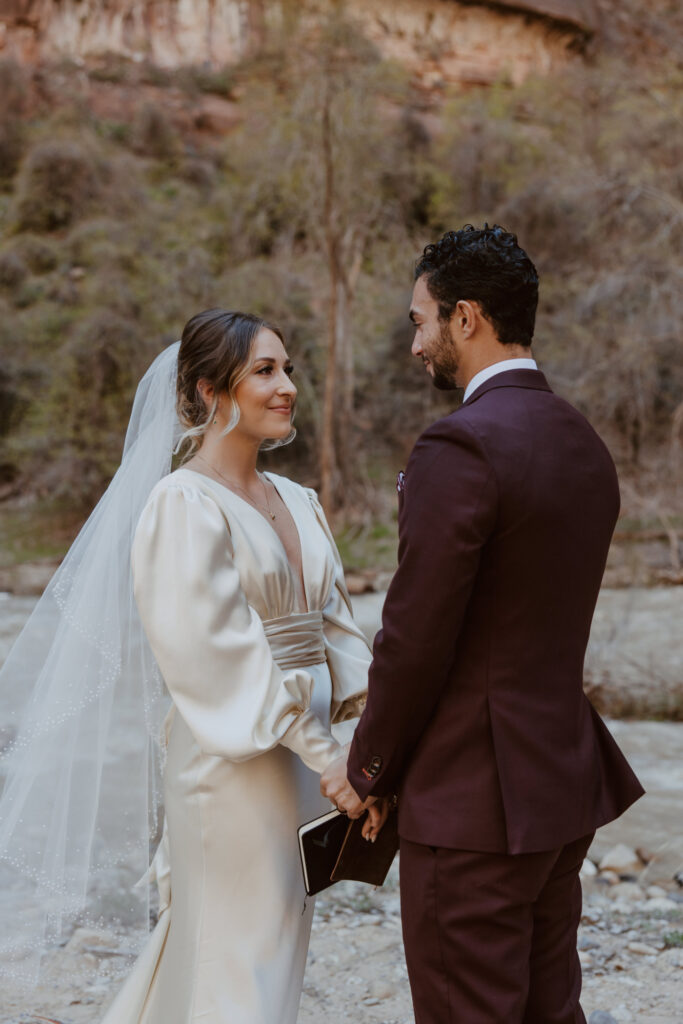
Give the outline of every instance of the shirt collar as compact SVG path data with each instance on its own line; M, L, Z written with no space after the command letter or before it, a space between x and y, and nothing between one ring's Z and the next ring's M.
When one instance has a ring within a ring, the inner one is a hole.
M525 369L538 370L537 362L531 358L518 357L497 362L481 370L471 379L466 388L464 393L463 402L467 400L473 392L485 382L494 376L500 373L511 370Z

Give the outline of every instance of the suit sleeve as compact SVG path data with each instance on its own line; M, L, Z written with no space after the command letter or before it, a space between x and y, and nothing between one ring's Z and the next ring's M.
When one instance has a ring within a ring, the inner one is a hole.
M399 516L399 563L384 604L382 628L375 639L367 705L357 728L349 756L348 777L360 797L390 795L397 787L411 754L434 711L446 683L484 547L494 528L497 511L497 488L495 476L478 439L466 423L454 424L452 420L435 424L418 441L408 463Z

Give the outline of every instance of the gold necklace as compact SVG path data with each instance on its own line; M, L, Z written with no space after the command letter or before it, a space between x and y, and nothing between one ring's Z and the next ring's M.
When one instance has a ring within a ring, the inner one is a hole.
M269 503L266 485L261 475L257 471L257 476L262 485L266 503L265 507L254 500L248 492L234 481L230 480L221 473L217 468L213 466L199 454L194 457L199 460L218 476L232 489L236 489L244 494L249 502L256 508L268 514L274 522L278 516L272 510Z

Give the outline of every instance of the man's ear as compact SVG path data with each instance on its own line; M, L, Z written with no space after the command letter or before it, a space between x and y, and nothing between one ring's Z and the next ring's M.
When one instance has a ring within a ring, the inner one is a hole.
M463 338L468 338L472 336L476 330L478 318L481 314L477 303L467 300L459 300L451 317L451 324L457 327L460 333Z

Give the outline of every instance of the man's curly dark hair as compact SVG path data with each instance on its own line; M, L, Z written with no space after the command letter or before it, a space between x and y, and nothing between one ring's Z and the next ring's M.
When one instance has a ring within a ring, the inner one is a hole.
M437 242L426 246L416 264L415 280L425 274L428 291L438 303L440 320L449 320L458 302L462 300L477 302L483 314L494 327L499 341L504 344L531 345L538 299L538 275L534 265L526 253L518 244L516 235L497 225L490 227L486 223L479 229L470 224L457 231L449 231Z

